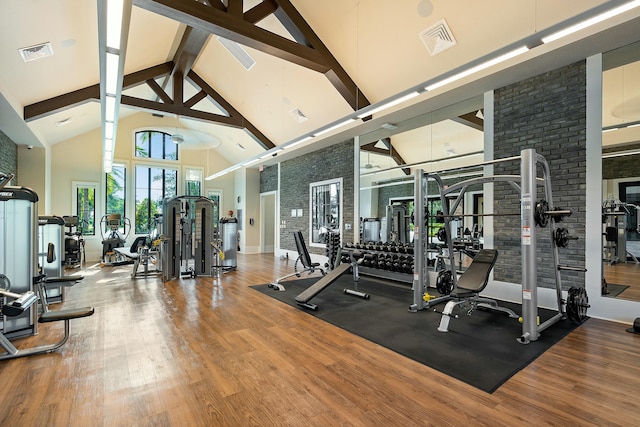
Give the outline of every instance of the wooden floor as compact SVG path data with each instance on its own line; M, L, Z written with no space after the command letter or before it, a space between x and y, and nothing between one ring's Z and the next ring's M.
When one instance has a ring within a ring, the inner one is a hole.
M55 353L0 362L0 426L406 426L410 425L571 426L640 426L640 336L626 333L625 326L592 318L490 395L317 319L249 288L251 284L265 283L293 269L293 260L281 261L269 255L239 255L238 270L219 279L205 278L161 283L157 278L129 280L130 266L103 269L95 266L85 270L85 282L69 290L64 307L95 305L95 316L72 321L70 342ZM38 336L19 341L21 345L54 340L61 332L61 324L45 324Z
M640 301L640 265L630 261L626 263L617 263L612 265L608 263L603 263L603 272L606 282L610 283L630 286L615 298L617 298L635 301Z

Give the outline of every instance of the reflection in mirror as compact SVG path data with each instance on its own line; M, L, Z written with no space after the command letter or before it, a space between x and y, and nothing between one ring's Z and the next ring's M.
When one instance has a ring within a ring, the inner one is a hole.
M602 119L603 129L602 139L603 143L602 173L603 177L602 212L603 269L602 292L603 296L640 301L640 225L637 220L640 207L640 42L635 43L603 54L603 115Z
M483 98L479 96L442 109L424 114L400 124L385 124L379 130L360 136L360 191L361 241L411 243L413 236L413 214L414 170L421 169L425 172L436 172L479 163L483 161L484 134ZM437 233L443 223L436 215L441 208L437 189L431 188L433 196L429 198L429 238L437 244ZM482 187L469 192L458 210L460 214L482 214ZM455 233L464 238L465 230L482 230L482 221L480 217L468 216L455 221ZM448 176L446 182L453 183L469 176ZM371 229L378 229L374 234Z
M341 219L342 205L341 196L342 178L330 180L310 184L310 207L311 223L310 238L311 246L325 246L327 234L329 230L339 234L341 229Z

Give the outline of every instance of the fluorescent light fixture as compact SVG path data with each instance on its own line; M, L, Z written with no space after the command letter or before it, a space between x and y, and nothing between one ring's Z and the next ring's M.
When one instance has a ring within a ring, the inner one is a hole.
M103 165L104 165L105 174L106 173L111 173L112 171L112 160L109 158L107 158L105 157Z
M615 127L613 128L611 128L603 130L602 133L613 132L611 131L616 131L620 128Z
M114 96L106 96L105 99L105 121L108 122L114 122L114 121L116 114L116 101Z
M303 143L313 138L313 136L307 136L293 143L286 146L287 150L288 149Z
M104 147L105 155L107 152L112 153L113 149L113 140L109 138L105 138L104 143Z
M356 116L361 119L367 117L385 109L392 107L405 101L413 98L419 95L420 92L414 91L396 99L384 103L372 109L362 113Z
M258 158L257 159L253 159L246 162L242 164L242 166L247 167L259 162L262 159Z
M112 122L105 122L104 127L105 133L104 137L107 139L113 139L114 133L114 123Z
M317 132L312 135L316 137L329 132L343 126L353 122L356 120L354 118L350 118L346 120L330 127L323 130Z
M635 149L637 150L616 151L618 152L604 153L602 156L603 159L606 158L618 157L631 155L635 155L640 154L640 149Z
M640 123L635 123L637 124L633 124L626 127L628 128L632 128L640 126Z
M548 43L556 40L591 26L640 6L640 0L635 0L612 9L608 11L593 17L557 32L542 38L542 43Z
M473 74L510 59L526 52L530 50L528 47L524 46L482 63L449 77L429 85L425 87L425 90L430 91L438 88Z
M106 79L105 90L106 94L111 95L115 95L117 90L118 75L119 61L119 55L107 52L106 55Z
M124 1L122 0L107 0L107 20L106 47L116 50L120 50L123 12Z

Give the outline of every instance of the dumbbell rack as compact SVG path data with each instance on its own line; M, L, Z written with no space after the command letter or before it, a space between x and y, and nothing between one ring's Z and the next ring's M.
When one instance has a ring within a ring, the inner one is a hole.
M413 280L414 259L413 254L413 245L409 244L381 243L374 243L370 242L365 244L357 243L346 243L342 249L342 262L348 262L350 254L356 251L366 256L368 256L359 267L360 274L381 278L398 282L411 284Z

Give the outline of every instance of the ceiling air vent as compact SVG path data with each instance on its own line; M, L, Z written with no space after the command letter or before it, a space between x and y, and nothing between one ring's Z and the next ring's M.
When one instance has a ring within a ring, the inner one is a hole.
M235 42L218 36L218 41L239 61L244 68L248 71L255 65L255 61L245 50L242 46Z
M53 55L53 50L50 42L44 43L28 47L18 49L22 58L24 62L27 62L47 57Z
M298 108L294 108L289 112L294 118L298 123L302 123L307 120L308 120L307 116Z
M445 20L444 19L418 34L420 38L425 45L431 56L433 56L447 49L456 45L457 43L452 33Z

